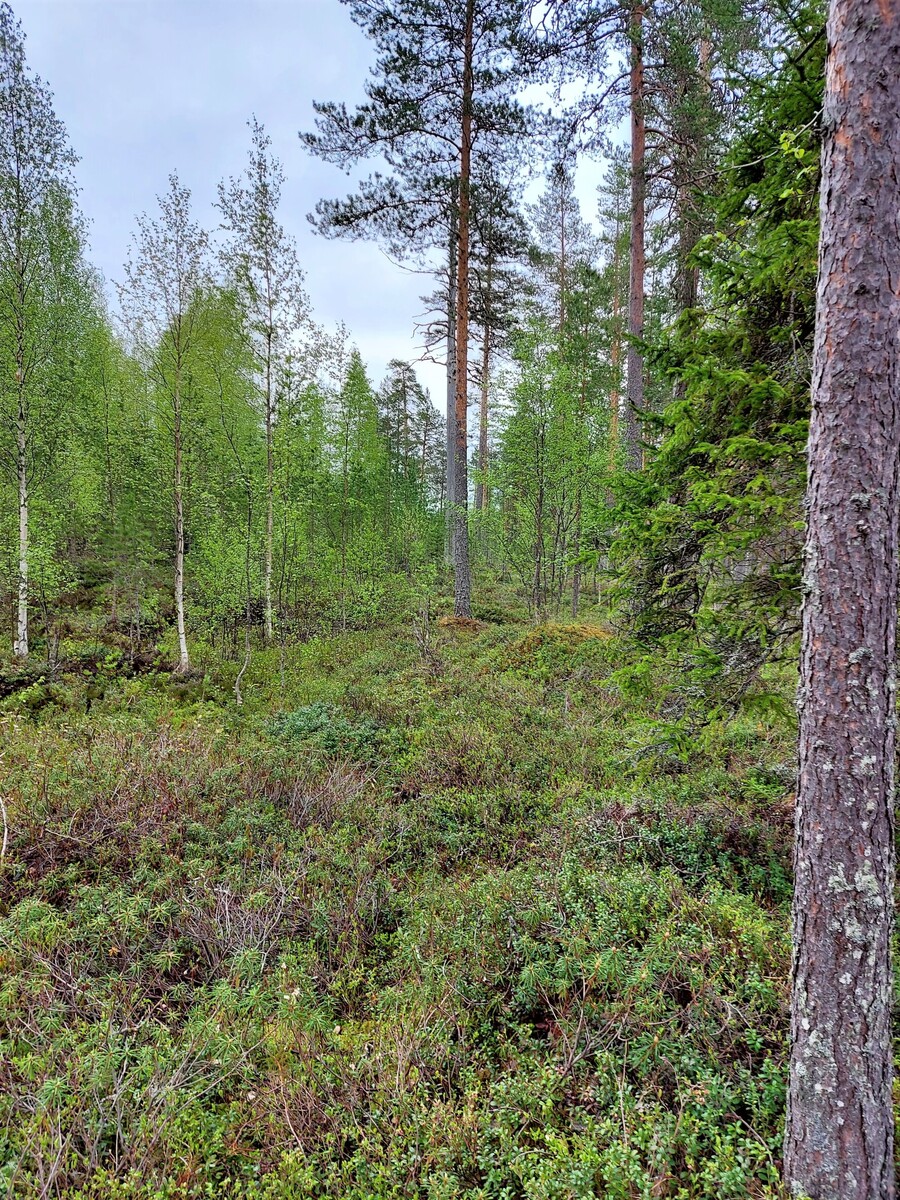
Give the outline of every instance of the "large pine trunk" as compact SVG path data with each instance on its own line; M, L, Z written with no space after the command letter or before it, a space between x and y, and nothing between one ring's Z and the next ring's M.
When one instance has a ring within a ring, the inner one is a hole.
M630 94L631 124L631 224L630 257L629 332L631 340L628 347L627 360L626 452L629 469L640 470L642 463L641 430L639 415L644 408L643 356L636 342L643 338L644 314L646 175L646 132L644 106L643 26L644 5L638 1L632 8L630 20L631 55Z
M800 693L800 744L795 867L792 1039L785 1152L785 1177L792 1193L816 1200L890 1200L895 1194L892 1115L891 954L894 879L895 637L896 629L900 432L900 1L831 0L824 122L820 255L809 455L808 507Z
M456 306L456 357L454 511L453 544L455 616L471 618L471 582L468 530L467 431L468 377L469 275L473 77L474 29L474 0L467 0L464 39L464 59L462 103Z

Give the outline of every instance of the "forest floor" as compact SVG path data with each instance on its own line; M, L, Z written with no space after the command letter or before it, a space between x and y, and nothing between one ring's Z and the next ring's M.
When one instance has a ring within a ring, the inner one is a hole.
M741 717L676 754L664 743L652 706L625 696L612 677L632 651L598 624L526 626L497 611L473 628L436 623L318 638L287 651L255 652L238 709L231 688L238 667L199 649L205 678L177 683L161 671L126 677L115 653L85 655L83 670L9 692L0 704L8 843L0 877L0 1194L26 1198L300 1197L565 1200L578 1197L777 1197L787 1018L790 802L795 753L790 719Z

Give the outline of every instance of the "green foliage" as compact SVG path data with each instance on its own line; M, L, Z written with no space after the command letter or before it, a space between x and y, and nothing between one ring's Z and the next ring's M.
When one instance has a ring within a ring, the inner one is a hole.
M0 1170L5 1188L28 1200L46 1185L83 1200L150 1200L215 1195L251 1200L279 1197L506 1196L776 1196L783 1078L790 735L749 720L695 749L688 771L644 773L650 708L633 699L627 714L608 677L632 651L597 627L556 625L533 631L506 622L463 637L438 627L427 655L408 628L317 638L288 651L280 683L277 648L259 655L247 673L244 711L194 697L176 705L162 676L127 677L128 658L102 655L95 666L106 683L90 710L10 715L3 783L11 836L0 871L0 1111ZM234 665L209 656L203 691L224 693Z
M703 308L688 311L655 350L655 362L675 384L675 398L647 424L658 446L647 472L619 482L619 506L623 524L611 550L617 573L613 595L625 606L639 640L667 656L666 675L683 680L680 699L670 698L689 738L704 721L728 712L759 690L761 666L788 647L798 627L802 517L816 270L817 182L807 163L818 158L816 115L821 97L824 43L818 39L821 15L812 8L799 16L795 39L804 52L787 56L778 75L759 82L749 124L729 154L724 188L716 204L716 228L698 244L694 255L709 289Z
M331 706L319 702L279 715L272 724L272 732L275 737L288 742L301 741L332 755L340 755L365 763L377 757L381 748L382 732L374 722L365 718L350 721L343 713Z

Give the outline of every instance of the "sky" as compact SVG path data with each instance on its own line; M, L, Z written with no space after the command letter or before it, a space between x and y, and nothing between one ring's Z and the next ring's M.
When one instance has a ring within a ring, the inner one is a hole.
M264 124L287 174L282 203L282 222L296 240L316 318L328 327L345 322L377 385L390 358L414 359L420 352L413 330L431 283L391 262L374 243L326 240L314 233L306 218L320 197L346 195L354 183L341 170L311 157L302 146L297 131L313 129L313 100L335 99L354 104L363 99L364 82L373 57L369 45L339 0L10 0L25 30L28 65L47 82L80 162L77 169L81 208L89 222L90 258L107 279L114 302L114 282L120 279L137 213L152 211L173 170L192 191L196 218L213 229L219 221L213 206L218 180L242 172L250 143L247 122L253 114ZM418 373L439 402L442 384L440 367L424 363ZM578 187L587 200L586 215L592 215L594 183L581 176Z

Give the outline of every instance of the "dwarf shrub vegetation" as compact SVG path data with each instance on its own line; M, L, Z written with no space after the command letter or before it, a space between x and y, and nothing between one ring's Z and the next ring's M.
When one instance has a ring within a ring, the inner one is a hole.
M60 701L34 710L27 686L5 697L3 783L11 838L0 872L0 1186L9 1196L125 1200L424 1197L430 1200L777 1197L786 1025L790 724L771 711L707 730L686 755L661 768L650 711L625 699L613 676L637 654L603 627L558 624L529 630L511 620L477 629L434 629L425 650L414 626L339 635L253 656L239 710L229 692L235 664L211 662L195 691L175 696L164 675L109 670L88 708L83 675L56 673Z

